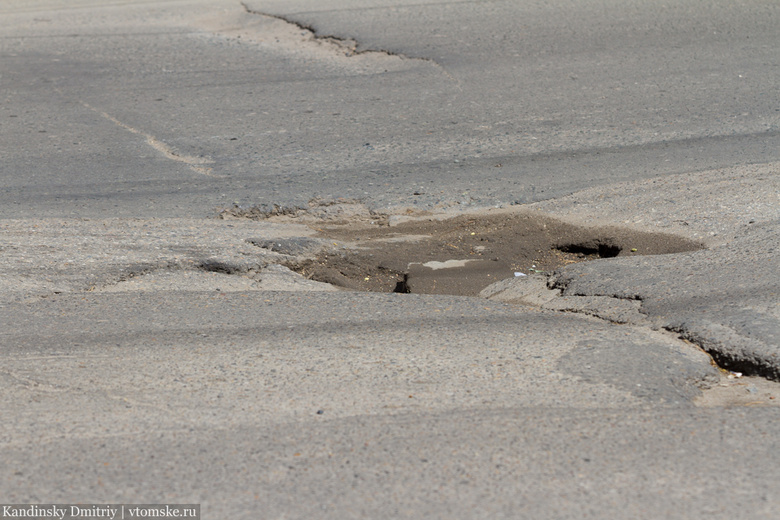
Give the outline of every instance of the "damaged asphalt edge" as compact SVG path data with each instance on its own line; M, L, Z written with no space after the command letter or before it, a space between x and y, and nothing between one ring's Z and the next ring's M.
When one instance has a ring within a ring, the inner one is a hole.
M163 261L156 263L147 262L135 264L119 269L119 276L100 282L93 282L85 290L89 292L117 285L138 278L160 272L195 271L233 275L237 275L252 278L270 264L264 261L260 262L253 261L241 263L213 258Z
M572 293L565 296L582 298L595 297L604 297L618 300L639 302L636 311L648 318L644 324L612 320L603 313L585 309L568 308L564 309L549 309L561 312L568 312L588 315L617 325L633 324L666 331L674 335L679 339L686 341L695 345L710 356L713 365L725 371L741 373L748 376L757 376L774 381L780 381L780 367L777 359L769 359L757 352L748 345L741 344L740 338L735 338L727 345L722 342L712 340L701 334L691 331L685 323L662 323L655 326L649 321L649 315L641 309L645 299L639 294L628 295L610 294L588 294ZM551 291L557 291L556 298L562 297L568 285L560 276L560 272L556 271L548 276L547 288ZM732 331L722 331L727 334ZM727 335L733 337L733 333Z
M294 26L303 31L309 32L314 40L334 43L340 46L349 52L348 56L374 53L397 57L404 59L431 61L430 59L413 57L391 51L379 49L371 49L357 50L358 44L357 40L331 35L319 35L317 30L313 26L294 21L283 16L271 14L251 9L246 3L241 2L241 5L248 14L262 16L279 20Z
M385 49L358 49L360 43L354 39L331 35L320 35L315 27L288 18L281 15L276 15L256 10L251 8L244 2L239 2L245 12L251 15L263 16L281 21L291 25L303 31L307 31L311 34L311 38L316 41L332 43L341 47L347 52L346 57L361 55L372 54L379 54L385 56L399 58L403 60L411 60L429 63L440 69L442 73L457 84L459 88L459 81L446 70L443 65L430 58L426 57L411 56L406 54Z
M558 290L562 296L570 284L566 280L562 280L559 269L548 276L547 288L551 290ZM633 294L587 294L574 292L571 294L566 294L566 296L580 296L584 297L591 296L603 296L620 300L639 301L643 301L641 295L635 293Z
M306 205L285 205L276 203L243 205L235 204L227 208L219 209L216 218L222 220L234 219L265 220L274 217L287 217L294 218L312 214L313 210L348 205L365 207L367 214L375 219L384 223L389 218L389 214L369 209L362 200L341 198L335 199L325 199L316 197L309 200Z
M668 324L663 326L664 329L676 334L681 338L695 344L710 355L716 365L732 372L738 372L748 376L758 376L770 380L780 382L780 368L776 356L763 354L757 351L739 338L733 338L728 344L709 338L702 334L689 330L686 324ZM723 330L724 334L734 336L727 330ZM726 329L725 327L719 326L717 328Z

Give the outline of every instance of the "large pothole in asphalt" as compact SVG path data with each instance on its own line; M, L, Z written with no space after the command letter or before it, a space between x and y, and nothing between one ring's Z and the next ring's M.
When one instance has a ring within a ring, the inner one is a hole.
M322 252L313 259L288 263L287 266L311 279L354 290L382 292L401 292L474 296L490 284L514 276L520 276L535 272L549 272L571 263L602 258L675 253L702 249L704 245L679 236L661 233L650 233L615 227L588 228L575 226L549 217L528 212L500 212L495 214L463 215L444 220L433 218L411 220L394 226L370 224L364 222L339 224L320 223L315 226L320 236L341 243L341 247Z

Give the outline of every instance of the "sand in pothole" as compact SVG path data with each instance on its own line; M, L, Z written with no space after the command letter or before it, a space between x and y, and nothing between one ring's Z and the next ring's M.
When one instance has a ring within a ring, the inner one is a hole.
M356 224L333 225L325 223L315 226L321 237L348 244L348 247L322 252L316 259L288 265L293 269L312 279L355 290L382 292L403 292L476 296L486 286L519 273L550 272L567 264L601 258L674 253L702 249L702 244L675 235L640 232L618 227L582 228L544 216L527 212L507 212L498 214L464 215L444 220L430 218L404 222L396 226Z

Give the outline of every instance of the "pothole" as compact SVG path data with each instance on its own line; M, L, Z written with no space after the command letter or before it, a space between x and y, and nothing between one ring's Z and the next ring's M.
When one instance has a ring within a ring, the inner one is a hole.
M599 237L598 239L582 241L575 243L558 245L558 249L563 252L579 255L579 257L594 256L601 258L608 258L617 257L622 251L621 247L613 243L603 241Z
M393 226L364 223L340 225L325 223L315 225L320 237L341 245L319 253L314 259L287 262L287 266L310 279L354 290L380 292L396 292L474 296L490 284L507 278L535 273L548 273L568 264L602 258L676 253L703 249L703 244L674 235L642 232L618 227L584 228L533 213L516 211L491 214L463 215L447 219L428 218L408 221Z

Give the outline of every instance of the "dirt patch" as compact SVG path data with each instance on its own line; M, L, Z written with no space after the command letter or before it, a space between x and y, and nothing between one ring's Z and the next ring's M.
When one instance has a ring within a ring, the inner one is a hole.
M720 382L705 391L694 401L697 406L707 407L724 406L728 407L749 406L780 406L780 383L759 377L744 377L740 374L723 370Z
M309 278L354 290L381 292L403 292L473 296L492 283L514 276L540 272L549 272L571 263L602 258L675 253L702 249L702 244L675 235L641 232L615 227L583 228L530 212L504 213L460 216L444 220L427 218L404 222L394 226L361 223L344 225L321 223L313 226L320 236L339 243L339 247L324 251L311 260L290 262L287 266Z

